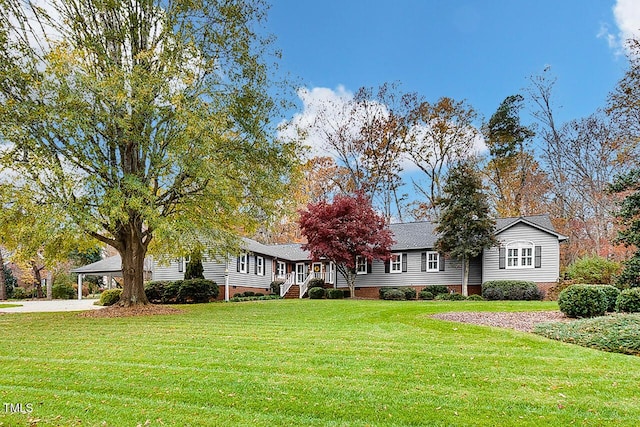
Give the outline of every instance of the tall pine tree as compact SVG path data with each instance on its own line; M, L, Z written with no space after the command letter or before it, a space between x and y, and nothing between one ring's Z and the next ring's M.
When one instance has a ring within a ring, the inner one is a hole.
M459 259L463 262L463 271L462 292L464 296L468 295L469 261L482 253L483 249L497 245L497 241L494 235L495 227L495 221L490 215L490 209L487 197L483 190L482 179L470 160L466 160L453 167L449 171L443 191L443 196L438 199L439 214L437 220L436 232L440 235L435 244L436 249L451 257Z

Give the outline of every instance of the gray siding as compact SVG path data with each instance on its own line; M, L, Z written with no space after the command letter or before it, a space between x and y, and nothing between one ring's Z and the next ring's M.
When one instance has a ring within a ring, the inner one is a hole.
M237 271L237 257L232 257L229 262L229 278L230 292L232 297L234 287L248 287L266 291L270 289L270 285L272 281L273 269L273 258L268 256L257 254L264 258L264 275L255 274L255 268L256 258L254 254L249 254L248 258L249 262L248 267L248 272L242 273ZM218 282L219 285L224 285L224 268L221 282Z
M462 281L462 270L460 261L453 259L445 258L445 270L436 272L425 272L421 271L421 255L424 250L419 251L408 251L400 252L407 254L407 271L396 273L385 273L385 266L383 262L379 261L374 261L372 265L371 273L358 275L356 282L356 287L402 286L450 285L459 285ZM482 269L480 257L471 260L470 271L469 285L481 285L481 273ZM338 272L337 277L337 287L347 287L346 282L342 276Z
M494 280L524 280L542 283L548 283L557 281L559 274L559 244L558 237L549 233L522 223L519 223L497 235L498 239L503 245L513 241L532 241L534 245L541 247L541 268L513 268L499 269L499 248L492 248L484 251L483 256L483 282Z
M171 260L171 262L167 264L162 264L155 260L153 260L152 275L152 281L169 281L182 280L184 277L184 272L179 272L179 263L177 259Z

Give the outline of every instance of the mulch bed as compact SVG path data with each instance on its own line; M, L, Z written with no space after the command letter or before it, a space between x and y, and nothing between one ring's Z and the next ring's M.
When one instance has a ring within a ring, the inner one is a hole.
M452 312L433 315L432 317L443 320L480 325L487 326L507 328L525 332L532 332L537 324L549 322L568 322L572 320L559 311L535 311L533 312Z
M147 305L128 307L123 307L115 305L96 310L85 311L79 314L80 317L93 318L113 318L139 316L161 315L178 314L185 312L171 306L149 304L151 305Z

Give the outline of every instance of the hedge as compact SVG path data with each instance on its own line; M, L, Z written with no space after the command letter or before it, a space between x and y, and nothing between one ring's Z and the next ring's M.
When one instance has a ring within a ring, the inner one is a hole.
M502 280L498 281L489 281L482 284L482 297L488 300L541 300L544 296L535 283L526 281L512 280Z
M154 282L150 282L145 285L145 294L150 302L158 304L168 304L177 303L181 304L188 303L203 303L208 302L217 298L219 294L219 287L215 282L204 279L192 279L188 280L182 280L170 282L164 282L160 281Z
M325 295L325 291L324 288L315 286L317 287L312 287L308 290L309 298L312 299L323 299Z

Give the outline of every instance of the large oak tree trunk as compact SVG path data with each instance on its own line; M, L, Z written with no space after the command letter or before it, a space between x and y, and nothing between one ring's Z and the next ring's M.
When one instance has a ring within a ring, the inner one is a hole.
M126 227L126 231L121 232L119 236L120 247L117 248L121 256L122 264L123 282L123 290L120 300L119 305L125 307L150 304L144 291L144 261L147 250L147 243L145 245L141 224L133 222Z

